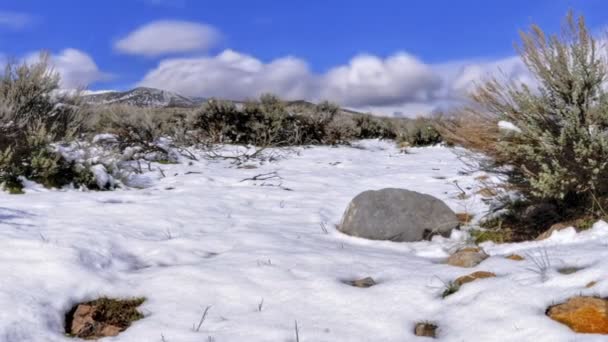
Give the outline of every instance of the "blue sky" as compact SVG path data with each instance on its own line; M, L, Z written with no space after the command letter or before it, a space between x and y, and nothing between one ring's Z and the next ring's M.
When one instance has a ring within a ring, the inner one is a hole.
M57 69L66 75L65 86L87 85L92 89L124 89L139 85L163 87L190 95L236 97L256 96L260 91L274 91L285 97L328 98L352 107L372 108L383 107L390 111L408 107L420 110L450 98L450 84L477 77L493 67L506 65L514 77L521 77L521 67L511 60L518 30L536 22L549 31L556 31L569 8L585 15L589 26L598 31L606 25L607 2L600 0L541 0L537 1L509 0L486 1L478 0L377 0L373 1L317 0L258 0L116 0L94 1L70 0L3 0L0 4L0 55L22 58L42 49L51 51L57 63Z

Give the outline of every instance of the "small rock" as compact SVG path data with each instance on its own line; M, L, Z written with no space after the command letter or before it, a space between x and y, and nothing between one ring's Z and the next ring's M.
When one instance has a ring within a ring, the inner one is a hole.
M428 337L435 338L438 327L434 324L426 322L421 322L423 323L417 323L414 330L414 334L417 336L424 337Z
M597 281L592 281L590 282L584 287L589 288L594 287L597 283Z
M81 304L76 308L71 325L71 335L84 338L98 338L112 336L117 336L122 330L118 326L104 324L96 321L94 317L98 309L96 306Z
M360 279L351 281L347 281L346 283L354 287L363 288L368 288L373 286L377 284L374 280L374 279L370 277Z
M554 232L563 230L572 226L571 224L567 223L560 222L560 223L553 224L548 230L540 234L536 239L538 241L546 239L550 237Z
M557 272L564 275L569 275L577 272L581 270L583 268L573 267L565 267L557 269Z
M453 282L460 286L461 286L467 283L469 283L479 279L489 278L496 277L496 274L495 274L491 272L481 271L477 271L465 276L462 276L458 278Z
M547 315L551 318L569 327L574 331L580 333L608 334L608 300L594 297L584 297L580 296L571 298L567 302L550 307L547 311Z
M523 261L525 258L517 254L512 254L505 257L505 258L510 260L517 261Z
M448 258L447 264L453 266L469 268L476 266L484 260L489 257L483 250L477 247L468 247L459 250Z

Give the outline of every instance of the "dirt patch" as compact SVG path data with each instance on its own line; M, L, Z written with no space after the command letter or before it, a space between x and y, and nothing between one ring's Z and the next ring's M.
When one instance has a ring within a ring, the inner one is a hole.
M68 336L86 339L97 339L109 336L115 336L129 327L133 322L143 318L143 314L136 309L146 300L143 298L119 299L113 299L104 297L95 300L74 305L70 311L65 315L65 332Z

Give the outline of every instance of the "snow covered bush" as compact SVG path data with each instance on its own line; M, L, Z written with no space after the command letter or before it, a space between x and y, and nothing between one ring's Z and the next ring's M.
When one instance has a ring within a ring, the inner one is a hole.
M8 63L0 76L0 183L11 192L18 193L22 188L22 177L35 181L49 187L57 187L73 183L88 186L89 171L85 169L77 169L74 164L67 161L56 149L56 144L72 140L81 127L82 117L79 107L71 104L63 103L53 94L58 88L60 77L49 68L47 55L43 54L38 62L31 64L22 64Z
M185 119L180 121L179 116L173 116L172 113L165 113L157 112L150 108L142 108L125 105L101 106L95 109L95 113L89 125L91 131L96 134L113 134L116 138L116 142L121 153L127 150L133 151L137 151L140 157L144 154L148 156L150 160L168 160L172 157L168 142L179 129L185 125ZM181 134L178 137L183 138Z
M588 31L583 17L576 18L570 12L563 25L561 35L547 35L538 26L532 25L530 32L521 32L521 42L518 48L521 59L534 79L534 83L501 82L494 77L479 85L472 95L474 104L461 113L466 120L452 122L447 130L465 146L482 152L491 157L491 167L504 171L512 188L517 190L531 203L549 203L564 215L579 214L605 215L603 207L608 197L608 96L606 90L607 65L604 48ZM462 126L473 122L478 134L466 134L470 129ZM509 124L512 129L506 132L497 125L502 121Z

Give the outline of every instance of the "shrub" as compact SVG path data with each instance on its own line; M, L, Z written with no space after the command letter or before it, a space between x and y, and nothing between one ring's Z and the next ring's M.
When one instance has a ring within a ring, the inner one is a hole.
M136 149L140 152L146 154L158 154L157 159L166 159L168 151L161 143L162 138L172 137L183 124L184 119L179 116L173 116L172 113L158 113L149 108L142 108L125 105L116 105L97 108L96 112L93 116L93 120L89 124L89 129L94 133L110 133L116 135L118 142L118 146L121 151L128 149Z
M76 168L74 164L68 161L57 152L56 144L70 140L76 135L81 127L82 117L78 106L61 102L53 93L57 91L60 77L49 69L47 55L42 54L39 62L32 64L22 64L8 63L0 79L0 181L11 193L19 193L22 187L21 176L49 187L56 187L66 185L78 179L89 179L83 174L89 171Z
M438 130L435 128L435 124L432 120L424 118L417 118L417 119L405 121L395 125L397 128L396 135L396 139L399 144L413 147L420 146L434 145L443 142L442 137Z
M260 146L285 146L311 144L330 144L343 143L356 135L346 127L342 128L335 126L335 120L339 112L339 107L328 102L323 102L317 105L300 105L290 106L273 95L265 94L257 101L247 101L240 109L233 103L214 99L210 100L205 104L193 115L192 128L199 131L202 138L214 143L250 144Z
M359 130L358 138L363 139L379 138L388 139L392 139L396 138L396 133L391 127L390 121L387 119L383 119L375 117L371 115L359 115L354 118L355 123Z
M535 85L502 82L494 78L482 83L471 96L475 104L464 111L464 117L477 122L482 133L472 137L462 134L457 124L451 130L465 146L485 153L491 157L492 167L502 169L510 183L530 202L547 202L557 206L560 212L579 214L590 209L599 215L602 210L602 205L608 194L608 97L605 87L607 63L598 49L598 43L588 31L583 17L575 19L571 11L564 22L562 36L548 36L538 26L533 25L530 31L521 33L521 43L518 48L522 61L534 77ZM508 132L499 132L497 125L501 120L516 127Z

